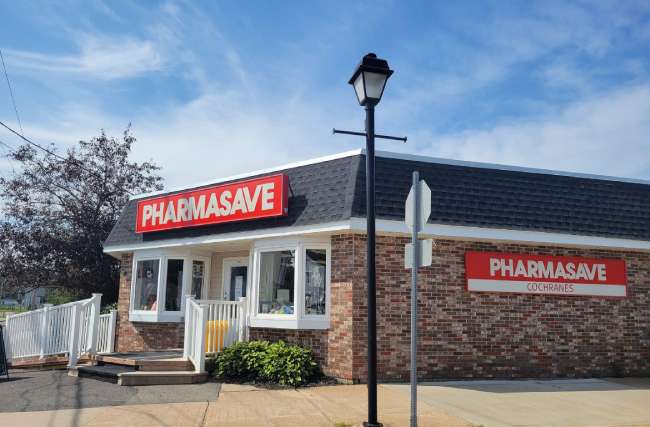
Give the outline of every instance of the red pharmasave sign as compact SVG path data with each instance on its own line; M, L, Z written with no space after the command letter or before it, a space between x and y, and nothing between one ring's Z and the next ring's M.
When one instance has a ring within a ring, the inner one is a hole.
M173 194L139 201L137 205L136 232L140 233L230 222L281 216L286 215L288 203L288 177L283 174L270 176L215 186L187 192Z
M593 259L589 258L486 252L466 252L466 273L468 290L475 292L494 292L569 295L579 296L584 295L614 297L627 297L627 281L625 261L616 259Z

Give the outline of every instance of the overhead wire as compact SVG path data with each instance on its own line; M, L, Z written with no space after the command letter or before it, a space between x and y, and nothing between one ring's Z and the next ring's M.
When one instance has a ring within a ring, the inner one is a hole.
M0 125L8 130L17 136L24 141L31 145L36 147L45 152L61 160L65 161L69 161L74 159L66 158L49 149L44 147L21 134L0 120ZM83 166L82 163L77 160L74 160L78 167L88 173L102 180L104 177L98 174L94 171ZM133 195L133 193L127 189L123 187L118 187L130 195Z
M0 50L0 61L2 64L3 69L10 95L11 100L13 105L16 117L22 134L24 134L24 132L21 121L18 111L11 83L8 74L1 48Z

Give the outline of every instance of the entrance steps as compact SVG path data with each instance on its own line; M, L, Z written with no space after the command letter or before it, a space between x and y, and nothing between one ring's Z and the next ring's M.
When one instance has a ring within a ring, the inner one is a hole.
M116 353L96 356L95 364L80 365L69 370L69 375L92 378L103 381L107 381L126 386L147 385L167 385L201 383L207 380L209 374L195 372L192 363L182 358L178 351L167 351L165 352L121 353Z

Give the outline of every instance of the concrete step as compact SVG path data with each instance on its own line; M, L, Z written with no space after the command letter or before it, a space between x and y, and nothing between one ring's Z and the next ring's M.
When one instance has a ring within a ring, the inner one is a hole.
M76 367L76 376L88 378L114 383L119 383L119 376L124 373L136 372L136 368L125 366L104 364L106 365L81 365ZM74 376L75 372L70 372L69 374Z
M119 374L117 384L124 386L161 385L169 385L188 384L201 383L207 381L208 377L208 373L201 373L185 371L134 371L130 372L124 372Z

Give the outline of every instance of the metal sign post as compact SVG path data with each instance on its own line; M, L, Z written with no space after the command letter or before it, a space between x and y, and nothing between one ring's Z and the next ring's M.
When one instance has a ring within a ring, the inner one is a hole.
M410 321L411 331L410 355L411 361L410 381L411 385L411 404L410 423L411 427L417 427L417 300L417 287L418 267L432 265L432 239L422 241L418 240L418 233L425 225L429 217L431 209L431 191L425 182L419 180L419 172L413 171L412 186L406 201L405 212L405 222L411 228L412 234L411 244L406 245L405 252L405 268L411 268L411 317Z

